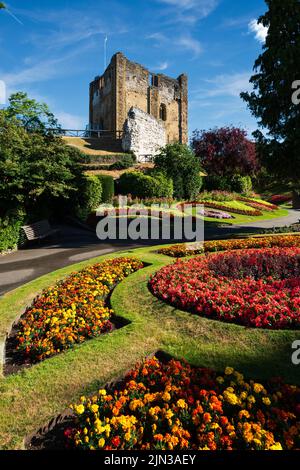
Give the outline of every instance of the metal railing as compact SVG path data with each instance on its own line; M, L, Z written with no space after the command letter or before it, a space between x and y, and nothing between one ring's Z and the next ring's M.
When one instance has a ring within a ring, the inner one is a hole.
M56 129L48 129L49 132L53 132L57 135L73 137L90 138L108 138L116 140L119 140L123 138L123 131L98 130L90 130L64 129L58 128Z

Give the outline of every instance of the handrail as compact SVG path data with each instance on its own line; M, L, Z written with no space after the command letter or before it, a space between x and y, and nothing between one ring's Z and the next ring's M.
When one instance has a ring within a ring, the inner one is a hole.
M118 140L122 139L123 135L123 131L101 130L91 129L87 130L87 129L82 130L74 129L62 129L60 128L52 129L51 128L47 130L54 133L57 135L67 136L74 137L84 137L89 138L87 137L100 138L107 137Z

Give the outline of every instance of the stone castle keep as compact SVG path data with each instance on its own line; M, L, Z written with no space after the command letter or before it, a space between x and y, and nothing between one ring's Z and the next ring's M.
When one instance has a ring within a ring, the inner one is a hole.
M141 65L128 60L122 53L118 53L113 56L109 65L102 76L98 76L90 85L90 113L89 124L90 130L99 130L110 131L117 138L119 131L123 132L123 149L134 151L139 155L155 154L155 149L168 143L179 142L188 143L188 78L184 73L176 79L171 78L162 74L154 74Z

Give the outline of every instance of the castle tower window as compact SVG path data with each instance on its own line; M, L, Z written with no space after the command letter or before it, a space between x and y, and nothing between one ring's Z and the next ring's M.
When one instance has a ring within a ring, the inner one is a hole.
M159 81L158 76L154 75L152 77L152 86L157 87L158 87L159 83Z
M167 109L165 104L161 104L160 107L160 119L164 121L167 121Z

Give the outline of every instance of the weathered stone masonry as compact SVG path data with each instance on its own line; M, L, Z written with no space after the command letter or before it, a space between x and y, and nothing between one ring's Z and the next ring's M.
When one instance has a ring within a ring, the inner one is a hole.
M111 62L102 76L97 77L90 85L90 128L96 130L122 131L129 111L132 107L138 108L161 121L166 130L166 138L169 143L175 142L188 143L188 77L184 74L180 75L177 80L161 74L153 74L143 66L128 60L122 53L117 53L112 57Z

